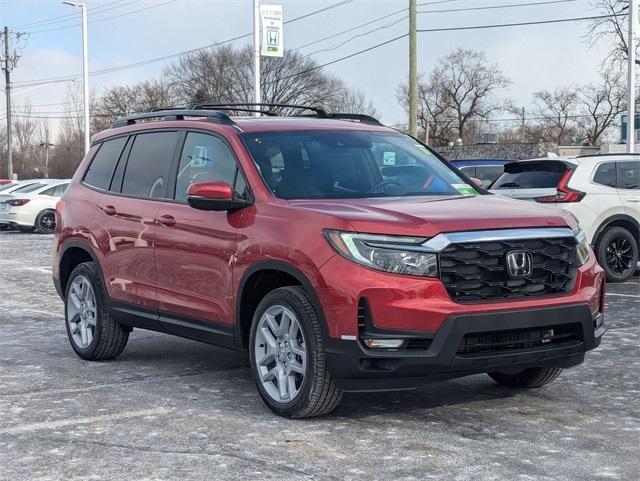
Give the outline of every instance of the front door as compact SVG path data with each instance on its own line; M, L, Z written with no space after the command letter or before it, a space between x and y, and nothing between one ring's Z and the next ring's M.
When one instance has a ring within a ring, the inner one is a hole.
M194 323L204 329L231 328L234 321L234 293L232 287L232 265L236 248L236 231L243 211L229 212L201 211L187 205L187 188L193 183L217 181L228 182L233 188L237 177L244 186L242 174L238 170L236 159L228 143L221 137L208 133L188 132L185 138L175 179L174 203L164 203L157 214L156 248L157 283L161 320L168 321L167 330L179 325L183 335L189 335L188 329L195 327Z

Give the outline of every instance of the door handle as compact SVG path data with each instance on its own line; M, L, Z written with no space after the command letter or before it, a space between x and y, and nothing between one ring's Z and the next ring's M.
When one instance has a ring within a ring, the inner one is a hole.
M117 212L115 207L111 205L106 205L108 206L101 206L100 209L106 214L110 216L112 216L116 214Z
M158 223L163 225L167 227L173 227L176 223L176 221L174 217L170 215L161 215L157 220Z

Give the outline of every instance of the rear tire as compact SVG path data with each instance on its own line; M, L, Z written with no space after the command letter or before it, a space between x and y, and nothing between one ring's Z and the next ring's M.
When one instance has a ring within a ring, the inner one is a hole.
M130 329L122 326L114 320L107 306L107 294L100 274L94 262L86 262L78 265L72 272L67 283L65 293L65 318L68 337L72 347L78 356L84 359L93 361L113 359L123 351L127 343Z
M55 211L51 210L44 210L38 214L35 223L35 232L45 234L52 234L55 230Z
M499 372L489 372L488 375L499 384L505 386L513 388L537 388L553 382L561 373L564 369L555 367L557 368L528 368L516 374L510 374Z
M253 316L249 347L252 372L258 390L265 404L275 413L281 416L291 418L302 418L324 415L334 410L341 400L342 392L336 388L327 369L324 336L320 321L306 292L300 286L290 286L276 289L265 296L259 304ZM283 327L283 323L287 326L298 325L292 329Z
M605 272L608 281L613 283L624 282L631 278L636 268L638 260L638 242L630 231L622 227L611 227L606 229L598 239L596 247L596 255L598 262Z

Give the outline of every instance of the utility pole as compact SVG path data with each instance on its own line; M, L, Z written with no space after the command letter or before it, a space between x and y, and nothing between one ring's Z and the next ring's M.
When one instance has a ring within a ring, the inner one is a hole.
M409 134L415 137L417 134L417 103L418 99L417 76L417 37L417 9L416 0L409 0L409 88Z
M253 16L254 24L254 78L254 101L257 105L261 103L261 89L260 66L261 62L260 41L260 0L254 0L254 18ZM260 112L256 112L254 116L260 116Z
M7 176L9 179L13 179L12 146L12 120L11 97L11 84L10 75L18 59L17 55L10 56L9 35L9 30L6 25L3 32L4 42L4 54L2 57L1 67L5 74L6 115L7 125Z
M525 108L523 105L522 110L521 129L521 134L522 142L523 144L526 140L526 138L525 131L526 133L525 116Z
M636 94L635 89L636 85L635 70L636 54L635 47L636 37L635 33L638 10L637 9L637 0L629 0L628 23L628 43L627 47L628 53L628 89L627 122L627 149L628 153L634 153L635 143L635 108Z
M49 178L49 148L54 146L57 145L49 142L42 142L44 143L40 143L40 147L44 147L45 149L45 161L44 178Z

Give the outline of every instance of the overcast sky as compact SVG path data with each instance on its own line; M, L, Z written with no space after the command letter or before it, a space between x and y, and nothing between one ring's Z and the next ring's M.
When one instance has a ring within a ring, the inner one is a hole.
M90 70L98 70L172 54L252 32L252 0L87 0L90 21L89 34ZM491 62L496 62L513 84L503 93L518 105L530 106L532 92L564 85L595 81L601 60L609 46L589 47L584 39L587 23L577 22L523 27L419 34L419 71L428 72L439 58L457 47L484 50ZM60 1L0 0L0 24L28 34L21 43L21 58L12 76L15 82L28 81L82 72L82 51L79 9L64 5ZM386 123L405 122L404 114L395 99L397 85L406 78L408 70L408 42L406 38L326 68L351 85L365 91L373 101ZM408 0L354 0L349 3L285 26L285 51L407 7ZM418 28L437 28L554 19L593 15L589 0L578 0L559 4L467 12L425 13L419 15ZM399 14L380 22L301 50L304 54L327 49L312 56L322 64L405 33L408 27L408 19L337 47L356 34L394 23L405 14ZM62 105L47 105L62 102L70 82L15 89L14 105L18 111L28 98L34 106L33 111L45 116L53 116L64 109ZM98 94L108 85L131 83L161 75L164 61L91 78L91 89ZM444 0L435 5L419 7L420 11L538 2L543 0ZM283 4L285 20L334 4L340 1L276 0L266 3ZM59 23L25 25L70 14L75 17L52 20ZM251 39L236 41L238 45ZM435 0L417 0L421 3Z

